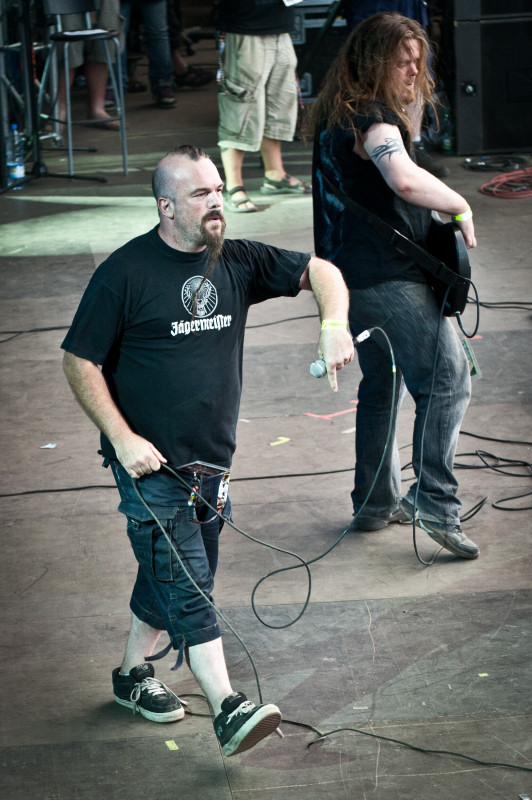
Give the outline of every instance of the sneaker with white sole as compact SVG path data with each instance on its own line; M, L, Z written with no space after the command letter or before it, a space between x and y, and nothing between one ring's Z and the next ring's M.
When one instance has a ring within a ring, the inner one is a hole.
M347 529L347 532L371 532L381 530L393 523L403 524L411 521L401 508L400 508L385 518L362 514L353 519Z
M112 676L114 697L119 704L132 709L134 714L139 713L146 718L155 722L173 722L183 718L185 713L179 698L167 687L160 681L154 678L154 669L152 664L144 663L131 669L129 675L120 675L120 667L113 670Z
M419 517L419 512L416 512L416 525L426 532L434 541L457 556L467 559L474 559L478 557L479 553L479 549L477 545L465 535L459 525L447 524L424 519ZM412 521L414 511L413 504L407 499L401 500L401 508L410 521Z
M214 719L214 729L223 751L226 756L231 756L249 749L276 730L281 722L282 716L277 706L272 704L254 705L242 692L234 692L222 702L221 713Z
M173 92L171 84L159 84L152 94L155 102L158 107L163 109L172 108L176 105L176 98Z

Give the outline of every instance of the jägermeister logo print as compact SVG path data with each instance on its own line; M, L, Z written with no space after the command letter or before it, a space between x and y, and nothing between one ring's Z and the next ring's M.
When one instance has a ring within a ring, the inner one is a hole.
M195 316L200 317L210 316L216 308L218 301L218 297L216 289L212 283L207 279L204 280L202 276L194 276L185 282L182 289L182 302L186 309L192 314L195 312ZM195 299L196 307L194 310L194 296L196 292L198 293ZM198 292L197 291L203 280L203 284Z
M193 319L171 322L171 335L175 336L179 334L186 335L207 330L218 330L231 325L232 315L213 314L218 304L218 293L211 281L200 275L189 279L183 284L181 295L183 304Z

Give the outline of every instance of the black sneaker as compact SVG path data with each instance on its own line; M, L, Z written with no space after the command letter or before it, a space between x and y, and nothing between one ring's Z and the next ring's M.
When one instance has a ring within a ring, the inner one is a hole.
M478 557L479 553L479 549L477 545L465 535L459 525L451 525L420 518L417 512L416 517L416 525L426 532L432 539L440 545L454 554L466 559L474 559ZM413 505L406 499L401 500L401 508L411 522L413 518Z
M120 675L120 668L113 669L112 677L115 702L134 710L134 714L139 713L146 718L155 722L173 722L183 718L185 712L178 697L160 681L154 678L154 669L152 664L145 663L132 668L129 675Z
M173 92L171 85L159 85L153 94L154 99L158 107L165 109L174 107L176 103L176 98Z
M347 532L371 532L381 530L390 524L396 522L402 524L406 523L410 520L401 508L396 511L385 518L368 515L363 514L353 519L347 529Z
M227 757L248 750L276 730L283 718L277 706L270 704L257 706L247 699L242 692L234 692L222 702L222 712L214 719L214 729L223 751Z

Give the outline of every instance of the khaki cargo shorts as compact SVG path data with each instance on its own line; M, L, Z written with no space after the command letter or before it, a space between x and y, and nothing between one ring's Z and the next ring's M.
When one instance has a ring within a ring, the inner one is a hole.
M257 36L226 33L222 46L218 101L219 109L218 145L222 148L239 149L245 151L258 151L263 137L284 141L293 141L297 119L297 94L296 71L297 59L290 34Z
M118 31L121 50L124 45L124 38L123 34L125 19L120 13L120 5L119 0L103 0L92 27ZM80 41L69 44L69 69L75 69L83 64L85 60L101 62L106 62L104 41L97 41L86 43ZM85 14L66 14L61 16L63 31L72 31L86 29ZM110 43L109 48L112 62L116 53L114 46Z

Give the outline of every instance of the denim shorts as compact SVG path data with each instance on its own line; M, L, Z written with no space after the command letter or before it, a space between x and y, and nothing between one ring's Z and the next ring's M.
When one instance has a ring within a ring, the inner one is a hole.
M216 612L204 596L213 602L211 597L218 560L219 535L224 523L222 519L203 502L202 498L230 520L231 509L228 493L229 474L210 476L202 476L195 480L190 472L179 472L186 485L164 469L133 481L118 462L112 461L111 465L121 498L119 510L127 516L127 531L138 565L138 572L129 607L139 619L156 629L168 631L174 649L179 649L183 642L190 646L213 640L220 636ZM135 485L148 506L143 505L135 490ZM178 559L168 540L168 535L180 559Z

